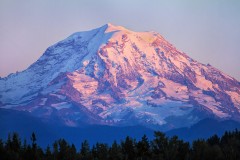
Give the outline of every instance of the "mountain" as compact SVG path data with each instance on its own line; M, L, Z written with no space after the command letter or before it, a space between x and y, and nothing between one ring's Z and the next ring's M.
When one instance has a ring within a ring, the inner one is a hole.
M119 142L125 139L127 135L133 137L139 141L145 133L149 138L153 139L153 130L147 128L142 126L131 126L121 127L113 126L91 125L79 127L72 127L53 124L46 122L42 122L41 119L37 118L33 116L29 113L25 111L20 111L5 109L0 109L0 126L1 130L0 135L0 139L7 140L9 132L10 133L16 132L20 135L21 139L26 139L29 143L32 132L36 133L37 141L38 145L45 148L49 145L51 146L54 141L64 138L69 142L74 143L80 150L80 146L83 141L86 140L92 145L98 142L106 143L111 144L115 139Z
M86 140L92 145L98 142L110 144L115 140L119 142L124 139L128 136L132 137L137 140L140 140L144 134L151 140L154 138L154 130L147 128L143 126L130 126L120 127L114 126L92 125L77 127L72 127L55 124L53 124L46 122L42 122L41 119L35 117L26 111L20 111L5 109L0 109L0 127L1 129L0 136L3 140L7 140L9 132L10 133L16 132L20 135L21 139L26 139L29 143L32 132L36 132L35 133L37 137L37 142L41 147L46 148L47 146L52 144L55 140L63 138L69 142L75 144L77 148L80 148L83 141ZM206 139L215 134L219 136L223 135L225 131L231 131L237 128L240 129L240 122L229 120L225 120L221 121L213 119L208 119L201 120L197 123L190 127L187 127L169 130L165 134L170 137L177 135L181 139L191 142L197 139L202 138Z
M171 137L172 136L176 135L181 139L191 142L194 140L201 139L206 139L214 135L215 134L219 136L221 136L227 131L232 131L236 129L240 129L240 123L232 120L225 120L221 121L207 118L202 120L190 127L186 127L182 128L174 129L167 131L166 134Z
M206 118L211 118L219 120L231 120L240 121L240 82L222 72L210 65L202 64L191 58L184 53L179 51L159 34L155 32L137 32L131 31L123 27L107 24L99 28L88 31L75 33L63 40L49 47L39 59L25 70L0 79L0 108L11 110L24 111L29 112L31 116L38 118L43 122L50 124L56 124L74 127L79 127L93 125L116 126L143 126L153 129L160 129L165 131L178 128L191 126Z

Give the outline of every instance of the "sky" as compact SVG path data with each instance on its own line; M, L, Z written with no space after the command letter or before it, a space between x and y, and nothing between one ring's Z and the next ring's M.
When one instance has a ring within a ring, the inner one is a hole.
M240 81L240 0L20 0L0 0L0 76L4 77L11 73L24 70L38 59L48 47L76 32L90 30L102 26L107 23L111 23L115 25L120 25L134 31L155 31L159 33L179 50L184 52L192 58L204 64L210 64Z

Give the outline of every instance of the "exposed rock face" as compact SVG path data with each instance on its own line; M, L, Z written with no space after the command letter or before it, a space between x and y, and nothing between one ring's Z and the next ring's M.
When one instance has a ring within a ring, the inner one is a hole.
M137 125L143 125L152 128L159 128L166 129L182 127L191 125L206 117L213 117L223 119L232 119L240 121L240 82L209 65L202 64L192 59L185 54L179 51L156 32L134 32L120 26L115 26L108 24L99 28L85 32L78 32L48 48L40 58L28 68L24 71L16 74L12 74L7 77L0 80L0 107L3 108L19 110L26 110L30 112L35 116L47 119L54 114L61 119L64 124L71 126L78 126L82 124L99 124L124 126Z

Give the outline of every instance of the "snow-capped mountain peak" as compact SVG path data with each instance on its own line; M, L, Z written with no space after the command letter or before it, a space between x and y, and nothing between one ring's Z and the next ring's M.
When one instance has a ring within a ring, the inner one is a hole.
M105 33L117 31L126 31L130 32L131 31L122 26L117 26L110 23L108 23L106 24L102 27L106 28Z
M0 80L0 107L4 108L29 111L34 115L46 119L48 119L55 115L66 125L77 126L83 123L92 124L119 125L143 125L148 127L168 129L191 125L206 117L213 117L221 119L229 119L240 120L240 83L236 80L211 66L202 64L194 60L185 54L179 51L159 34L155 32L134 32L120 26L116 26L109 23L99 28L83 32L78 32L59 42L48 48L42 56L25 71L12 75Z

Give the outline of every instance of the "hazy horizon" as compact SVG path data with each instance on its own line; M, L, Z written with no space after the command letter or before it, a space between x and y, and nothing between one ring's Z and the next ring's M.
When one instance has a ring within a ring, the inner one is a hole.
M104 0L100 1L88 0L89 1L81 0L80 1L74 0L66 1L62 0L54 1L49 1L45 0L39 1L32 1L2 0L0 3L0 17L1 21L0 26L0 76L3 77L15 72L24 70L38 59L48 47L76 32L90 30L101 26L107 23L111 23L115 25L120 25L134 31L155 31L159 33L179 50L184 52L192 58L204 64L210 64L236 79L240 80L239 68L240 50L240 1L235 0L231 0L193 1L187 0L179 1L175 0L165 1L161 0L149 1L145 0L139 1L135 0L129 1L125 0L121 1L116 1Z

